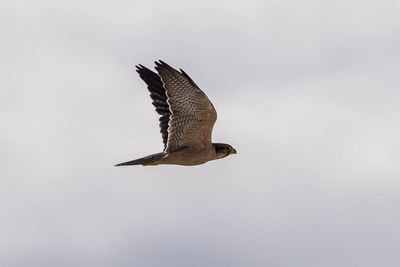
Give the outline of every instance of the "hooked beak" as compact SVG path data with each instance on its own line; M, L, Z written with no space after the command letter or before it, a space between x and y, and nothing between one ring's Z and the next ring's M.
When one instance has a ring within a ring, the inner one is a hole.
M233 148L232 147L231 154L237 154L237 151Z

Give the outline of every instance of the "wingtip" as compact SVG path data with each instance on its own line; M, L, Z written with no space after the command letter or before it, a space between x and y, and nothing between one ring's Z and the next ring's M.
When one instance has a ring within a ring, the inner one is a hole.
M147 72L153 72L145 66L141 64L137 64L139 65L136 65L136 72L142 77L141 75Z
M165 62L161 60L157 60L159 61L155 61L155 66L156 64L155 68L157 71L164 70L173 70L177 71L175 69Z
M156 66L164 66L162 65L170 67L167 63L160 59L159 60L154 62Z
M136 65L135 66L137 70L142 70L147 68L143 65L141 64L140 64Z

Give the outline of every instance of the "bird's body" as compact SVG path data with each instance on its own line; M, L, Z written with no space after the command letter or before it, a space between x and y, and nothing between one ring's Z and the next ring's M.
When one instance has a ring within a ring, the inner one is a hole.
M211 138L213 126L217 118L217 114L214 107L209 99L183 70L180 72L163 62L155 62L158 74L141 65L137 66L137 71L141 77L146 83L157 112L160 116L160 127L164 144L164 151L159 153L131 161L122 163L115 166L134 165L145 165L172 164L189 166L202 164L208 161L224 157L237 152L229 145L220 143L214 144L211 142Z
M189 146L178 151L169 154L165 157L159 161L159 164L174 164L190 166L195 165L199 165L211 160L216 159L216 152L212 144L197 144L195 145Z

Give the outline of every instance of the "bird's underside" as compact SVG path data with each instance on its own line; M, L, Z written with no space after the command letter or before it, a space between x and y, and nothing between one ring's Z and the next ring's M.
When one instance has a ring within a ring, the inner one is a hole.
M224 157L237 152L230 145L224 144L213 144L211 141L212 130L217 117L216 111L208 98L185 72L180 68L180 72L160 60L159 62L155 62L157 73L141 65L136 66L138 74L146 84L157 113L160 115L159 124L165 151L134 160L118 164L115 166L138 165L147 165L170 164L185 165L189 166L202 164L208 161Z

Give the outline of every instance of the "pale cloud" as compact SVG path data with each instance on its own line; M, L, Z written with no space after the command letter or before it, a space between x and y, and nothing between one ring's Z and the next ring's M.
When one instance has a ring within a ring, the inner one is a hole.
M1 50L0 129L1 167L0 207L3 219L0 223L0 266L398 266L399 183L400 133L398 93L399 46L397 2L325 1L266 1L264 2L206 1L191 3L184 1L15 1L1 4L0 12ZM113 164L162 150L157 119L145 86L133 69L139 63L151 67L158 58L187 71L215 104L219 117L215 127L214 141L231 143L239 152L233 157L190 168L173 166L114 168Z

